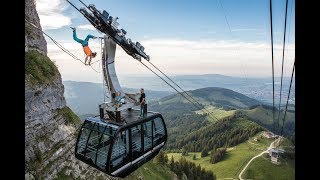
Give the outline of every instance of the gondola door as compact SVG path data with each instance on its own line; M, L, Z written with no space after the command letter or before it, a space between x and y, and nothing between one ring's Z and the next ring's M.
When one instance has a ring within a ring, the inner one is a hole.
M115 139L112 150L111 158L110 160L111 172L119 172L128 167L131 161L129 143L129 131L127 130L123 130L119 132L115 138Z
M132 163L134 164L140 161L143 157L143 144L142 129L142 125L140 124L137 125L132 127L131 130L131 141L132 153L131 151L132 159Z
M152 124L153 120L149 120L149 121L143 123L143 136L144 142L143 140L144 144L144 153L146 153L151 150L153 146L152 135Z

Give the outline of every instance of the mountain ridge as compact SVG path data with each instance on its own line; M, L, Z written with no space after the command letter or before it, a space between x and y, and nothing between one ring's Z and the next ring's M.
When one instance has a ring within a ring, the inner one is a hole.
M208 105L218 106L224 108L230 109L239 108L248 108L255 105L259 105L263 103L259 101L242 94L226 88L216 87L205 87L207 88L202 88L194 90L187 91L190 95L194 97L195 99L200 100ZM184 100L179 94L174 94L165 97L159 100L159 104L163 104L166 100L170 100L175 99L179 102L185 102L189 103L190 102ZM193 99L188 98L191 100Z

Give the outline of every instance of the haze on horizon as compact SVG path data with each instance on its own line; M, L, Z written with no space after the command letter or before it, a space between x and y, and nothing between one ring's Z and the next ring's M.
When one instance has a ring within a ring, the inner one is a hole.
M152 2L144 0L137 1L121 0L111 0L107 2L94 0L85 0L85 4L95 4L97 9L109 11L110 15L119 17L120 28L124 28L128 32L126 37L139 42L145 47L145 52L149 54L152 62L169 76L181 75L222 74L222 75L247 78L254 77L272 77L271 60L269 7L267 2L244 0L240 2L235 0L222 1L223 9L218 1L203 0L199 2L191 1L184 1L183 5L180 1L162 1ZM70 26L77 27L78 37L83 38L88 34L103 36L94 29L85 18L64 0L35 0L43 30L80 59L84 59L84 54L81 45L73 40ZM62 51L47 38L48 47L48 55L58 67L64 81L68 80L94 82L102 82L102 74L94 71L89 67L73 59ZM281 71L285 2L275 1L273 7L274 25L274 48L275 76L281 76ZM291 76L292 67L295 54L295 4L289 1L284 72L285 77ZM119 77L134 75L154 76L151 72L129 56L118 46L116 54L116 70ZM100 59L100 42L96 40L90 40L89 45L93 51L99 53L93 62ZM101 71L100 61L91 66L98 71ZM78 1L72 1L78 7L82 7Z

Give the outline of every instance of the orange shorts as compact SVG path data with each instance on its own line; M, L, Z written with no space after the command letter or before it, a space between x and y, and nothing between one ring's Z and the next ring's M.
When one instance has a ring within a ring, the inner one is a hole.
M88 56L92 56L92 52L89 47L90 46L85 46L84 48L83 46L84 53Z

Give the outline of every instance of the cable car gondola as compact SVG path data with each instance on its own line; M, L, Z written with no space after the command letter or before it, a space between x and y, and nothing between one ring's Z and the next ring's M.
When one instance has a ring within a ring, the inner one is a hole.
M141 119L138 118L139 110L133 109L127 111L124 116L127 123L120 123L94 117L87 118L84 122L80 130L76 143L76 148L75 157L91 166L96 168L112 176L121 177L125 177L157 155L160 150L165 144L167 140L167 130L162 115L158 113L148 112L145 118Z

